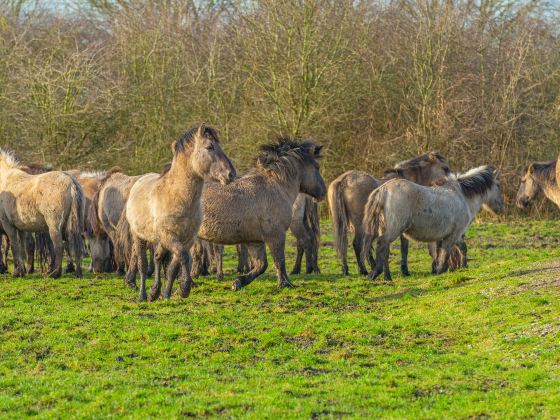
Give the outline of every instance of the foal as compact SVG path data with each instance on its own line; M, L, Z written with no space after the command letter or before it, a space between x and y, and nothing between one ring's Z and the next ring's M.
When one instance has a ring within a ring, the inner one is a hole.
M169 169L164 175L152 174L144 175L132 186L126 206L126 217L131 229L133 245L133 255L137 257L138 268L141 278L139 299L144 302L147 298L146 289L147 266L146 247L148 242L158 246L155 258L155 279L150 295L151 301L159 296L161 288L160 270L161 260L165 251L172 255L172 263L179 263L182 269L181 296L186 298L190 293L191 283L189 250L196 236L202 220L200 200L205 177L227 184L236 178L236 173L230 161L221 148L216 130L203 124L192 128L172 144L173 159ZM173 276L168 276L164 297L170 298L173 284Z
M435 264L435 273L440 274L447 270L449 251L462 237L482 205L488 205L495 213L500 213L504 207L500 190L498 173L491 166L481 166L461 175L447 178L445 183L431 187L422 186L403 179L391 180L371 193L365 209L364 222L366 233L366 250L370 247L373 239L377 238L376 265L368 277L373 280L384 271L386 280L391 280L388 262L390 244L403 233L407 238L425 242L442 242Z

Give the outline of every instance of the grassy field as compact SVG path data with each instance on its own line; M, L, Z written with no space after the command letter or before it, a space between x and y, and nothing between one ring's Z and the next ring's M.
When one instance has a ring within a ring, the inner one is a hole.
M398 251L392 251L393 286L378 286L357 273L353 263L351 276L342 277L332 247L329 226L325 222L320 255L321 275L291 276L300 287L293 290L277 290L273 268L243 291L235 293L230 290L235 260L230 250L227 257L227 282L219 283L213 278L201 278L189 298L146 304L136 304L137 293L124 287L121 278L88 274L84 279L46 280L39 276L17 279L2 275L0 293L0 417L13 418L29 416L52 417L238 417L269 418L287 417L328 418L377 416L426 418L445 417L560 417L560 223L552 221L528 222L474 225L468 232L470 268L434 277L425 246L414 245L410 256L412 277L402 278L398 271ZM288 248L288 261L293 262L293 247Z

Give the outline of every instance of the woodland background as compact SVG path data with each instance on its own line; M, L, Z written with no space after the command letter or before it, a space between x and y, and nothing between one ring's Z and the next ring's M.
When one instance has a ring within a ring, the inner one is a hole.
M166 1L116 0L68 1L54 4L46 1L0 0L0 145L13 148L24 161L39 160L61 168L103 169L117 164L134 174L159 170L170 157L170 143L195 122L205 121L218 127L224 147L241 171L252 165L258 146L281 134L313 138L326 145L323 172L328 182L347 169L358 168L378 175L396 162L436 148L446 155L454 169L461 170L491 162L503 171L503 185L511 211L519 176L529 161L556 159L560 150L560 4L546 1L465 0L354 0ZM547 214L551 209L542 203L532 210L539 215Z

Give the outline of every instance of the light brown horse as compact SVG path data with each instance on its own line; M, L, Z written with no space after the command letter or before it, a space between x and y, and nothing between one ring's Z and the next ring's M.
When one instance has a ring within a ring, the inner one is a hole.
M529 165L521 179L516 199L516 203L519 208L524 208L528 207L529 203L542 193L560 208L560 181L557 176L558 172L558 161L551 161L542 163L534 162Z
M317 202L309 195L299 193L292 207L292 220L289 228L296 240L296 258L293 269L290 274L299 274L301 270L302 258L305 253L306 260L306 274L319 273L318 260L318 254L320 235L320 223ZM209 269L210 265L214 266L218 281L224 281L222 262L224 249L223 245L213 244L199 239L193 246L191 251L193 258L193 272L194 276L210 274ZM252 265L247 244L237 244L238 266L236 271L240 274L248 274L254 265L264 266L265 262L258 261ZM265 248L254 253L256 257L266 255Z
M292 206L299 192L305 193L319 200L323 198L326 192L324 181L320 174L318 161L322 147L310 141L298 141L287 138L281 138L275 143L262 146L254 170L226 186L210 183L205 188L202 201L204 217L198 236L203 239L217 244L249 244L249 255L262 252L264 243L268 244L273 257L277 273L279 287L293 287L287 276L284 251L286 234L292 219ZM247 285L266 270L266 258L264 255L263 264L252 268L251 272L238 278L233 284L232 289L237 290Z
M173 159L169 171L162 175L151 174L143 176L133 184L126 206L125 215L131 231L133 244L133 253L137 258L141 281L139 299L144 302L147 298L146 289L147 266L146 247L149 242L157 247L155 259L155 278L150 294L150 300L158 299L161 290L160 267L164 252L170 253L173 259L170 265L180 264L182 271L182 280L180 284L181 297L186 297L190 294L191 282L190 271L191 265L189 251L202 221L202 213L200 201L205 178L217 181L225 185L236 178L236 172L228 158L221 148L216 130L202 123L185 133L172 145ZM171 297L174 276L169 275L164 294L165 299Z
M428 186L434 181L450 174L450 168L445 158L438 152L429 152L418 157L399 163L392 169L385 171L384 178L378 179L364 172L354 170L348 171L339 176L329 185L328 194L328 201L333 224L333 232L335 249L342 262L342 275L348 275L347 252L348 245L347 236L349 228L354 232L353 246L359 269L360 274L367 274L362 248L364 231L362 224L365 205L371 192L389 179L398 178L407 179L418 184ZM407 257L408 251L408 243L405 238L401 238L401 253L402 257L401 270L404 275L408 275ZM367 255L371 265L373 261L369 251Z
M60 171L53 171L37 175L32 175L25 172L13 154L0 149L0 221L10 239L14 260L14 276L24 276L22 233L29 232L43 232L48 231L55 251L55 268L48 274L52 277L60 277L62 271L63 247L63 240L67 240L73 257L76 262L76 276L82 276L81 263L83 245L82 234L84 223L84 213L85 207L83 191L78 183L72 176Z
M459 242L481 207L486 204L493 212L500 213L504 207L499 182L499 174L491 166L481 166L458 176L451 176L439 185L427 187L402 179L391 180L375 190L369 196L364 215L365 239L364 250L371 248L372 240L377 238L376 265L368 277L373 280L384 271L386 280L391 280L388 261L390 244L401 235L406 235L410 239L425 242L441 242L435 266L436 273L440 274L447 270L449 253L452 247Z
M75 177L80 184L84 192L86 213L84 229L84 235L88 240L91 259L90 271L97 273L110 272L114 271L112 248L108 235L94 235L92 221L88 216L92 207L94 199L102 183L107 177L109 173L106 171L76 171L66 171L70 174ZM70 260L67 269L68 273L72 268Z

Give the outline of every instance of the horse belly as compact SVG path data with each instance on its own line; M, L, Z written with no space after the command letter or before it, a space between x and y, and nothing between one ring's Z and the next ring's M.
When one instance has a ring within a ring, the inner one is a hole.
M433 242L447 237L451 232L453 224L449 218L445 217L438 217L433 214L429 215L425 213L422 213L414 217L412 222L404 233L407 238L422 242Z
M48 230L48 226L42 213L40 213L36 207L31 203L18 203L15 209L10 214L10 219L15 227L20 230L30 232L40 232Z

